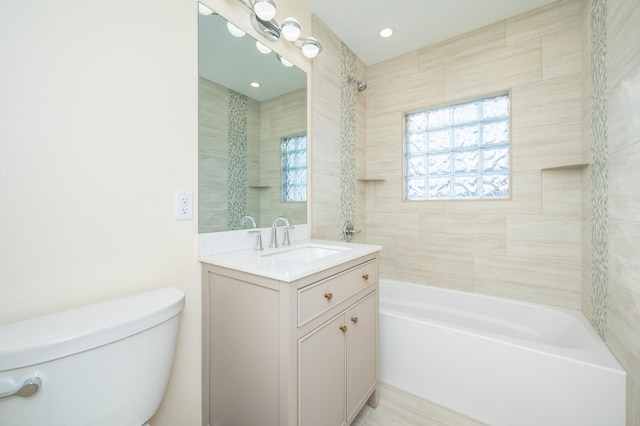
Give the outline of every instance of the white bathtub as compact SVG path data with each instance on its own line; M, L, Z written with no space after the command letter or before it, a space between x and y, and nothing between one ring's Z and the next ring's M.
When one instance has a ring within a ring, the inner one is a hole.
M625 426L626 373L581 313L576 311L463 292L383 279L380 283L380 380L384 382L493 426L554 426Z

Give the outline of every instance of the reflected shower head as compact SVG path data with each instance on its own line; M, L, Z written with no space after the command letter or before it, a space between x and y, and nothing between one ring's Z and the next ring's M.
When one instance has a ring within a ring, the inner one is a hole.
M366 90L367 89L367 85L364 81L357 79L353 77L349 77L348 81L352 81L356 83L356 87L358 92L362 92Z

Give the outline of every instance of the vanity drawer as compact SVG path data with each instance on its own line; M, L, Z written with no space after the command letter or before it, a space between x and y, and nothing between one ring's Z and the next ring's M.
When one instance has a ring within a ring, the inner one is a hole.
M376 260L373 260L350 269L344 272L313 284L298 290L298 326L300 327L324 312L332 308L364 288L377 282L377 272L378 270Z

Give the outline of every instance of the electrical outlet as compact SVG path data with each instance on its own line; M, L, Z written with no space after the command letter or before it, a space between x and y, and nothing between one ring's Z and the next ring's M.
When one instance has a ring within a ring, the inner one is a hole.
M175 191L175 220L193 220L193 193L188 191Z

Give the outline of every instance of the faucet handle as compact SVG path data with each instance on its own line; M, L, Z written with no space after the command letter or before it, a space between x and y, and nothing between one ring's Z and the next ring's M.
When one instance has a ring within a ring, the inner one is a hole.
M351 242L354 238L355 235L361 232L360 230L356 230L353 223L350 221L345 221L343 225L342 233L343 239L346 242Z
M260 230L252 230L247 232L249 233L247 234L255 234L256 236L256 240L254 248L255 251L262 251L263 249L262 240L261 235L262 235Z

